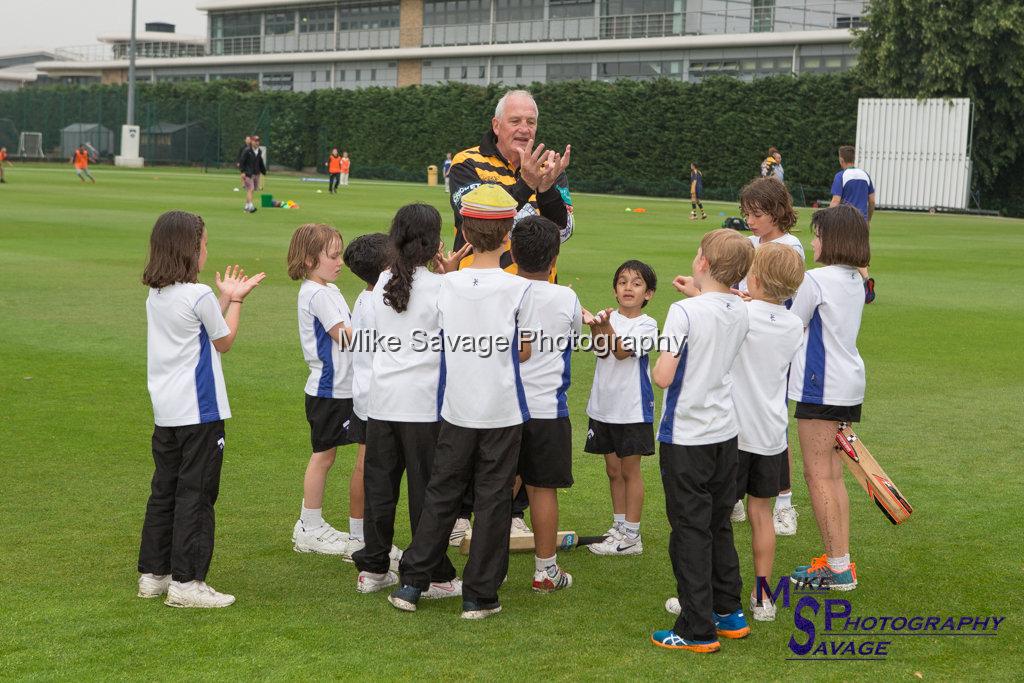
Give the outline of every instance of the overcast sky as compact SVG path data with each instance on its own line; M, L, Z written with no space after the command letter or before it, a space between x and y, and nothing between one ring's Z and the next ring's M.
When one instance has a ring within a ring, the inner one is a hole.
M131 0L0 0L0 13L3 17L4 37L0 53L21 49L50 48L95 44L97 35L120 32L128 33L130 29ZM148 21L163 21L176 24L176 32L189 35L206 35L206 14L195 9L198 0L138 0L138 31Z

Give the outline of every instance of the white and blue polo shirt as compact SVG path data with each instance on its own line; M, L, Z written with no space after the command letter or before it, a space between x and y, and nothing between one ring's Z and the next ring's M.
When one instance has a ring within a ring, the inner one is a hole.
M833 195L841 197L841 202L849 204L857 208L867 220L868 216L868 197L876 191L869 175L860 168L849 167L835 174L831 190Z
M323 285L307 279L301 285L298 297L298 322L300 342L305 360L310 372L305 388L305 393L310 396L340 399L352 397L352 353L339 349L339 344L330 336L329 331L340 322L351 327L351 319L349 307L337 287L330 283Z
M207 423L231 418L219 352L213 347L212 341L227 336L229 331L217 298L209 286L196 283L178 283L161 289L151 288L147 301L147 381L153 407L155 425L163 427L175 427Z
M656 348L658 332L657 322L648 315L642 314L634 318L628 318L617 311L612 311L609 322L624 349L632 351L633 355L624 359L616 359L612 353L596 358L595 372L587 410L588 417L607 424L621 424L654 423L654 395L650 377L649 361L650 351Z
M522 365L521 374L531 419L551 419L569 417L567 393L571 380L571 357L575 341L581 333L582 321L581 305L575 292L570 288L543 281L533 281L532 288L533 304L533 318L525 323L524 327L536 333L529 361Z
M789 381L788 395L791 400L820 405L847 406L859 405L863 402L865 387L865 368L856 345L864 304L864 291L863 280L857 268L844 265L832 265L808 271L795 297L791 312L799 317L805 325L802 345L792 363Z
M443 393L440 417L456 426L475 429L505 428L526 422L530 416L521 375L518 344L519 334L533 318L532 281L508 273L498 268L483 269L465 268L442 277L437 306L440 316L443 350L441 364Z
M672 381L665 391L663 414L657 436L658 442L686 446L693 446L720 443L738 435L739 427L735 412L731 371L749 327L747 307L737 295L714 292L708 292L671 304L662 335L669 340L671 348L680 348L679 361Z

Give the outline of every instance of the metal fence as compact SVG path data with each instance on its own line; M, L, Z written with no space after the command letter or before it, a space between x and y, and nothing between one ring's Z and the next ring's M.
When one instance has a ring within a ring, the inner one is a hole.
M275 111L266 103L251 103L242 98L235 103L209 99L193 100L189 98L158 99L142 91L137 98L136 123L141 129L140 154L148 164L172 164L211 167L232 167L246 135L258 131L265 145L273 146ZM126 121L126 102L122 89L74 89L62 91L26 90L0 113L0 143L14 158L20 132L38 132L42 134L42 147L45 159L53 161L67 160L67 148L87 141L97 150L101 161L110 161L119 148L121 127Z

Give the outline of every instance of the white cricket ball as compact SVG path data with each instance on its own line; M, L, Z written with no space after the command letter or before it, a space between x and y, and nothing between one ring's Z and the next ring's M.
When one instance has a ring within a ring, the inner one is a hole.
M316 192L319 194L322 193L322 190L318 189Z
M233 189L234 192L238 192L240 191L239 188L236 187L234 188Z

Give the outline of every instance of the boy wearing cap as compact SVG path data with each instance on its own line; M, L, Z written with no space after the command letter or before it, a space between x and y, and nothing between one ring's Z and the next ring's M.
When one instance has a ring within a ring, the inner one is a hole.
M476 256L471 266L444 276L438 299L442 344L440 413L442 420L432 472L420 520L400 565L401 586L388 596L392 606L405 611L415 611L422 592L428 589L432 571L447 549L450 532L460 509L464 491L472 483L476 520L469 560L464 570L462 618L481 619L501 611L497 590L507 573L512 497L523 423L530 419L519 364L530 357L530 342L520 338L524 322L533 319L532 282L501 270L500 258L516 212L516 201L500 186L487 184L464 195L461 207L462 229Z

